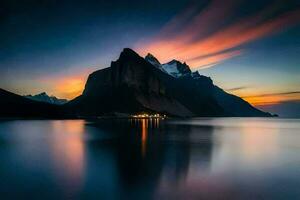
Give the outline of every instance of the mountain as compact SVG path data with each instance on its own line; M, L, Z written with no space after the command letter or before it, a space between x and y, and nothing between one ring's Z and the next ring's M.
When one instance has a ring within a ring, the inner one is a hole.
M64 116L63 112L62 107L42 102L38 102L27 98L7 91L2 89L0 89L0 117L7 117L36 118L55 118L62 117Z
M148 53L145 58L145 60L152 64L152 65L165 72L166 72L162 67L161 63L159 62L157 58L155 58L152 54Z
M76 115L93 116L116 112L133 114L143 112L163 112L179 116L191 116L194 114L179 102L176 98L169 94L169 89L167 88L174 78L163 72L145 60L130 49L124 49L117 61L111 63L111 67L97 71L89 75L83 94L65 105L70 109L68 110L75 111Z
M167 63L162 65L162 68L169 74L174 77L180 77L188 75L192 74L191 73L191 71L189 67L186 63L182 63L176 60L173 60Z
M145 58L146 62L147 61L162 71L172 76L177 78L182 76L189 75L192 73L189 67L186 63L182 63L176 60L173 60L167 63L163 64L162 64L151 54L149 52Z
M29 99L41 102L44 102L57 105L62 105L68 102L66 99L59 99L54 96L52 96L46 95L48 94L44 92L36 95L26 95L23 97L29 98Z
M134 114L144 112L155 112L163 113L174 116L192 117L199 116L252 116L272 116L269 114L258 110L242 99L226 92L214 85L212 80L208 77L203 76L196 72L192 72L187 64L174 60L165 64L161 64L153 55L148 54L145 59L141 57L131 49L125 48L120 55L119 59L111 63L110 67L96 71L89 75L84 91L81 95L65 105L66 109L73 114L83 116L95 116L119 112L122 113Z
M62 105L54 105L58 98L50 97L44 92L38 95L25 97L0 89L0 117L44 118L63 118L92 117L104 115L113 115L117 113L129 114L148 113L163 113L170 116L193 117L211 117L224 116L247 117L267 117L271 115L255 108L242 99L226 92L214 85L211 78L201 75L197 72L192 72L187 64L174 60L165 64L161 64L153 55L148 54L145 59L141 57L131 49L126 48L121 53L119 58L111 63L110 67L96 71L89 75L85 88L82 94L74 99Z

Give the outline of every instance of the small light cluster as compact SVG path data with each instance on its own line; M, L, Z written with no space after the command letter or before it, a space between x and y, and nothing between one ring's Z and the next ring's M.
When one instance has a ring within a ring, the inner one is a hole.
M158 114L150 114L142 113L144 114L140 114L132 115L133 118L161 118L162 119L166 118L166 115Z

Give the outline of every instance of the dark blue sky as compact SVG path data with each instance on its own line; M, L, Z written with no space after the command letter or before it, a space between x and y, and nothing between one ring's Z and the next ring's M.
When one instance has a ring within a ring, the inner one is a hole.
M282 93L300 91L300 35L299 16L300 0L282 0L246 1L230 0L226 1L210 0L199 1L169 0L115 0L105 1L37 0L2 0L0 4L0 42L1 46L0 55L0 87L20 94L35 93L45 91L51 94L61 97L71 98L79 94L82 89L87 75L94 70L108 67L111 61L117 58L121 50L125 47L130 47L144 55L149 50L164 62L175 58L188 63L195 70L199 70L202 74L211 76L218 85L255 103L263 101L251 98L264 94L272 94L276 95L264 103L300 100L299 94L287 95L283 96ZM171 44L178 49L177 53L170 54L164 43ZM269 31L264 29L270 25Z

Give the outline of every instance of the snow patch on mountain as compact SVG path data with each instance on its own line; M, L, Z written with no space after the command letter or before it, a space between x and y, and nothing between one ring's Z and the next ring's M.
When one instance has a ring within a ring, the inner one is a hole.
M151 54L149 52L145 58L145 60L149 62L151 64L159 69L164 72L167 73L163 68L161 64L156 57L155 57Z
M177 63L175 62L168 62L170 63L163 64L162 67L168 74L174 77L179 77L183 75L179 72L179 71L177 67Z
M189 67L186 63L181 63L180 61L174 60L164 64L162 64L151 54L149 52L145 58L145 60L162 71L172 76L173 77L177 78L188 75L192 75L192 73Z
M57 105L61 105L66 103L69 102L65 99L59 99L54 96L49 96L47 93L43 92L42 93L35 95L26 95L23 97L29 98L29 99L41 102L44 102Z

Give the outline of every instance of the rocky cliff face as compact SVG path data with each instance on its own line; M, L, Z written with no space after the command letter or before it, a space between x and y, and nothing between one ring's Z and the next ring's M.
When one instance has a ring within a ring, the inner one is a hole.
M166 82L171 82L173 78L162 72L130 49L124 49L117 61L111 63L111 67L92 73L89 77L82 95L69 103L80 115L99 115L116 112L123 112L131 114L142 112L156 112L165 113L178 116L191 116L194 114L190 111L177 100L172 95L168 94Z
M78 115L89 116L96 116L116 112L120 112L134 114L141 112L156 112L165 113L169 115L190 117L193 116L269 116L269 115L256 109L249 104L238 97L228 94L215 86L210 78L201 75L197 72L191 72L190 68L185 64L174 60L166 64L160 65L159 61L153 56L149 54L145 59L141 57L131 49L124 49L117 61L112 62L110 67L95 72L90 75L86 84L83 94L67 104L67 107Z

